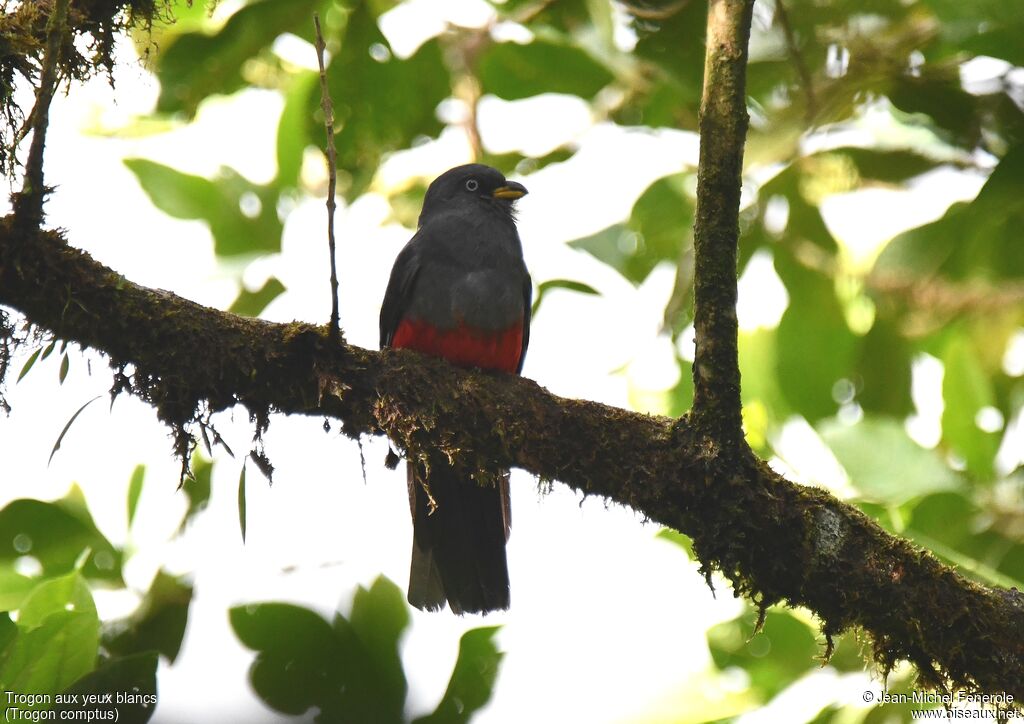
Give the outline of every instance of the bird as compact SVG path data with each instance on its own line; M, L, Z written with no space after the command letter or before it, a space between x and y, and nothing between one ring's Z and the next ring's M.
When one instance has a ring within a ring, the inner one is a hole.
M427 188L415 233L395 258L380 312L380 348L410 349L446 360L460 366L520 375L530 338L532 284L516 225L515 202L529 192L522 184L507 179L499 170L480 163L455 167L438 176ZM431 459L429 473L421 461L406 461L413 534L408 602L421 610L439 611L447 604L454 613L485 613L510 607L510 590L506 551L511 523L509 472L500 471L497 484L489 487L457 472L442 455Z

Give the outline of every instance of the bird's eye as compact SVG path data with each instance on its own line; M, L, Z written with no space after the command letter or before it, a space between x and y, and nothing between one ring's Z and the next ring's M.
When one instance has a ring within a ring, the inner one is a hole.
M474 178L469 178L465 183L465 187L468 191L473 192L477 190L479 186L478 181Z

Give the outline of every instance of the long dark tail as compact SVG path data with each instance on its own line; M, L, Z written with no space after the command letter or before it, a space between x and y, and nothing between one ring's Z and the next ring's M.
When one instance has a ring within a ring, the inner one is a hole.
M507 471L496 487L483 487L471 480L460 480L449 467L435 462L427 480L423 466L409 462L407 466L410 502L414 531L408 599L412 605L424 610L440 610L447 601L454 613L482 612L508 608L510 600L509 581L505 545L510 531L510 504ZM430 496L435 504L432 510Z

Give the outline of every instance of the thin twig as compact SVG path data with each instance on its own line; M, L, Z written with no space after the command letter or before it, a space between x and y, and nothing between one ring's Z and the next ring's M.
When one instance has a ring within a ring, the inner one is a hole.
M647 7L632 3L622 3L623 6L627 13L641 20L652 20L656 21L667 20L687 6L690 0L678 0L665 7L657 8Z
M776 15L782 28L789 53L799 76L806 98L806 117L808 121L812 120L816 114L816 102L812 79L802 54L798 48L795 36L784 4L782 0L776 0Z
M524 7L517 13L513 15L512 20L522 25L527 25L554 4L555 0L541 0L531 6Z
M336 269L336 247L334 231L334 218L336 207L337 157L334 139L334 112L329 90L324 58L325 44L318 14L313 14L316 36L316 49L319 67L321 91L321 107L323 111L327 140L326 148L329 178L328 193L326 204L328 213L328 238L330 261L332 301L332 308L329 326L329 339L334 343L339 342L340 332L338 290L338 281Z
M454 87L454 95L464 103L468 113L462 124L472 151L474 160L478 160L484 155L479 125L478 107L482 92L477 69L477 61L482 50L493 42L489 33L484 32L471 35L466 42L460 44L459 51L452 56L453 69L457 77Z
M70 0L57 0L47 24L47 41L42 63L39 85L36 94L36 101L30 115L33 136L26 165L22 189L14 198L14 215L20 224L33 227L40 227L43 216L43 203L47 190L44 184L43 161L50 105L59 81L58 71Z

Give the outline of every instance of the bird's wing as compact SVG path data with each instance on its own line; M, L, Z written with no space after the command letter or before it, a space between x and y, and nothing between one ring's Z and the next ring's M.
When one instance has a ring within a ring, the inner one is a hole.
M408 307L409 300L416 277L421 267L417 235L404 247L398 255L394 264L381 308L379 324L379 345L381 349L391 346L392 338L404 312Z
M524 268L524 277L522 285L523 299L523 325L521 351L516 371L517 374L521 373L524 363L529 341L532 310L532 281L530 275Z

